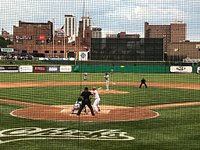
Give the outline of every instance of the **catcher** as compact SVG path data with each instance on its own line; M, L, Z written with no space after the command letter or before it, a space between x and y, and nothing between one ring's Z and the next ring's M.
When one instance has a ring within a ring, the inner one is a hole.
M77 113L80 108L82 104L82 99L80 96L77 101L75 103L72 110L71 109L71 114L77 114ZM88 114L85 106L83 109L83 111L86 113L84 114Z

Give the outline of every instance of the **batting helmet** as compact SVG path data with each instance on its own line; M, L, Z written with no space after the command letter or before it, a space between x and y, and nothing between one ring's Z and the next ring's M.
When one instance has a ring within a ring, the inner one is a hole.
M98 88L94 87L93 86L92 90L96 90Z

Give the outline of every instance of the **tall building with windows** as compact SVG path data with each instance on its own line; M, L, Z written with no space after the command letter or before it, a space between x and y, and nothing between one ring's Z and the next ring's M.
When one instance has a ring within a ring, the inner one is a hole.
M163 47L165 52L166 60L175 61L182 61L182 60L187 58L192 60L193 59L199 59L200 57L200 50L199 48L200 42L191 42L188 40L187 39L187 24L181 21L176 21L168 25L151 25L147 22L145 22L144 30L145 34L145 38L162 38L163 40Z
M163 38L164 46L164 50L167 51L168 47L169 44L171 43L178 42L182 42L186 40L186 24L184 22L180 21L175 21L177 22L172 23L169 25L151 25L147 22L145 22L144 28L144 32L145 38Z
M79 28L78 35L80 39L81 44L84 44L85 33L87 28L90 27L91 27L92 22L92 18L91 18L88 16L83 16L79 22Z
M85 37L85 33L84 35L86 28L91 26L91 21L92 19L88 16L89 17L84 17L80 18L82 19L82 25L83 39Z
M76 17L72 15L65 15L65 26L64 24L65 36L68 37L75 37L76 33Z

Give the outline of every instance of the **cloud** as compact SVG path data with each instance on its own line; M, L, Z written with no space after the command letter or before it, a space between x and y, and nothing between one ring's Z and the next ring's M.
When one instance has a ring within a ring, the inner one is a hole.
M190 31L196 29L196 25L200 24L199 18L200 10L200 0L85 0L86 4L85 5L86 14L90 15L93 20L93 25L101 26L104 31L109 31L118 32L123 31L132 32L136 32L140 33L143 32L143 27L145 20L153 24L168 24L177 19L185 21L188 25ZM77 18L77 24L83 13L83 0L29 0L7 0L5 1L0 1L0 8L1 12L0 19L0 28L4 28L8 30L12 30L12 26L18 24L19 20L30 22L46 22L55 18L56 28L61 27L64 23L64 15L69 14L75 15ZM189 32L187 33L193 34L193 32ZM197 32L200 34L200 31Z

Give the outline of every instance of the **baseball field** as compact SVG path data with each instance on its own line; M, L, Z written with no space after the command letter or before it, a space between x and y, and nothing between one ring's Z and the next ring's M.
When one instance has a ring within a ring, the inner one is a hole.
M196 74L178 74L168 73L164 74L146 73L112 73L110 76L110 90L105 92L105 86L104 73L88 73L88 81L83 81L82 73L2 73L0 76L0 114L1 118L0 125L0 149L5 150L88 150L148 150L195 150L200 149L200 100L200 76ZM93 116L90 113L86 116L82 111L82 115L78 117L74 114L69 114L81 91L86 85L90 90L94 85L98 88L101 99L101 112ZM147 82L148 88L139 88L141 78L145 78Z

